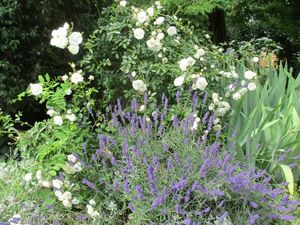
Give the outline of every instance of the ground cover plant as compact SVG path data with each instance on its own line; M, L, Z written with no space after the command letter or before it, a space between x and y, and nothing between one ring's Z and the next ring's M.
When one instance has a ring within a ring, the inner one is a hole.
M21 93L15 101L20 102L29 96L46 108L45 119L32 125L22 122L22 113L12 116L0 112L1 132L11 141L9 158L1 162L0 185L0 222L7 224L257 224L297 224L299 203L297 193L299 166L299 102L299 78L293 78L291 72L274 59L276 46L269 38L238 43L234 42L217 45L212 43L210 35L183 24L176 15L169 15L160 2L156 1L145 9L132 6L126 1L117 1L110 7L104 9L94 32L85 40L74 24L66 22L49 34L49 44L63 52L75 55L82 51L86 51L81 61L70 62L68 73L39 75L38 80ZM28 130L16 129L17 125Z

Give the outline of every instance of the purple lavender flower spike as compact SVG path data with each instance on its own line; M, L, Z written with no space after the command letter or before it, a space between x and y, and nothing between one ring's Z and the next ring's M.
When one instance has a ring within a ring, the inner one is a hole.
M255 224L257 220L258 220L260 216L257 214L250 214L249 219L249 223L251 224Z
M143 190L141 186L140 185L136 185L135 189L137 193L139 198L142 199L144 198L143 194Z
M135 209L132 203L130 202L128 205L128 207L131 211L132 212L136 211L135 210Z
M178 105L180 100L181 94L179 90L177 90L176 95L176 101Z
M203 98L203 104L206 104L208 97L208 92L205 92L205 94Z
M204 115L202 119L202 124L205 124L206 123L210 113L209 112L208 110Z
M88 178L83 178L82 183L86 185L90 188L96 190L97 190L97 189L94 183L87 179Z
M187 179L183 178L178 182L176 183L171 186L171 190L172 192L176 192L185 188L186 188L187 184Z
M137 111L138 109L138 107L136 99L133 99L131 103L131 108L133 111Z
M144 105L147 105L148 103L148 95L146 91L144 94Z
M198 99L198 94L196 91L193 93L192 102L193 111L195 111L197 107L199 98Z
M126 177L124 184L124 191L127 193L131 192L130 191L129 186L129 182L127 178Z

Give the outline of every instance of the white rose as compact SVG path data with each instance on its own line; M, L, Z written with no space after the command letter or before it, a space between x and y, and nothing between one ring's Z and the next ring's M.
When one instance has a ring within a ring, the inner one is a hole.
M144 30L140 28L136 28L135 30L134 28L134 37L139 40L143 39L145 34Z
M61 201L63 201L63 193L62 192L58 190L59 191L55 191L55 196Z
M63 200L63 202L62 202L65 207L67 208L71 208L72 207L72 203L68 200Z
M53 119L55 124L59 126L61 126L63 124L63 120L61 116L54 116L54 118Z
M68 30L70 26L69 25L68 23L64 23L63 28L66 30Z
M71 82L74 82L72 83L78 84L78 83L83 81L84 80L80 69L79 71L75 72L71 75Z
M63 183L61 180L56 179L55 178L52 182L53 187L59 189L62 187Z
M69 45L68 48L69 52L74 55L78 53L79 51L79 46L77 45L71 44L73 45Z
M134 70L131 74L132 77L134 78L136 76L136 72Z
M235 92L237 93L234 93L232 97L233 97L234 100L237 100L241 98L241 96L239 92Z
M69 36L68 38L70 45L77 45L81 44L81 43L83 39L82 34L79 32L72 32Z
M154 23L156 25L160 25L164 22L165 18L163 17L158 17Z
M179 61L179 66L181 70L182 71L188 70L187 69L187 68L189 65L189 63L187 59L183 59Z
M161 50L162 49L162 45L160 41L156 39L154 39L153 37L149 39L146 43L150 50L151 49L153 51L157 52Z
M66 117L66 119L70 120L72 122L76 121L77 118L76 118L75 114L72 114L64 116Z
M145 11L142 11L137 14L137 18L138 22L143 23L146 21L147 21L148 17Z
M46 188L50 188L51 187L51 183L48 181L43 181L42 180L41 185Z
M74 163L78 160L77 159L73 154L71 154L67 156L68 161L72 162L73 163Z
M72 94L72 90L70 89L68 89L65 91L66 95L71 95Z
M249 91L254 91L256 88L256 84L252 82L250 83L249 83L247 87Z
M161 32L157 34L157 39L159 40L163 40L164 36L164 33Z
M75 198L73 199L72 200L72 204L77 205L80 203L79 199Z
M23 178L25 182L30 182L32 179L32 173L29 173L25 174L24 178Z
M154 9L155 8L151 7L147 9L147 12L150 17L152 17L154 14Z
M184 79L184 76L181 76L177 77L174 81L174 86L176 86L177 87L182 85L184 81L185 77Z
M141 105L139 109L140 112L143 112L145 109L145 105Z
M86 207L87 209L87 213L90 215L92 215L94 211L93 207L91 205L87 205Z
M43 91L43 88L41 84L30 84L30 88L32 95L36 96L40 95Z
M87 78L90 80L94 80L94 76L92 75L91 75Z
M62 78L63 81L65 81L69 78L68 77L67 75L63 75Z
M96 204L95 200L94 199L90 199L92 200L89 200L89 204L93 206L97 205Z
M190 57L188 57L187 60L189 66L193 66L195 63L196 62L194 58Z
M36 172L36 176L37 180L41 180L42 178L42 174L41 170L39 170Z
M52 38L50 42L51 45L56 47L64 49L67 45L68 44L68 40L66 36L67 34L67 29L64 29L67 27L61 27L57 29L52 31Z
M177 34L177 30L175 26L170 26L167 30L168 35L171 36L176 35Z
M80 162L76 162L74 166L74 167L76 171L77 172L81 172L82 170L82 166Z
M248 91L246 87L244 87L240 89L239 92L242 96L243 95Z
M196 88L202 90L204 90L208 84L205 78L203 77L201 77L197 79L196 84Z
M144 94L144 93L146 90L147 89L146 86L142 80L136 80L132 82L132 84L133 88L139 92L139 94Z
M71 200L72 199L72 195L70 191L69 193L68 191L64 193L63 194L63 199L66 200Z
M47 110L46 114L52 117L56 112L54 110L50 109L48 110Z
M256 63L259 62L259 58L257 57L253 57L252 60L252 62Z
M251 79L255 77L256 77L257 74L255 72L251 71L247 71L244 73L244 77L247 79Z
M121 1L119 2L121 3L119 3L121 7L125 7L127 5L127 1L123 0Z

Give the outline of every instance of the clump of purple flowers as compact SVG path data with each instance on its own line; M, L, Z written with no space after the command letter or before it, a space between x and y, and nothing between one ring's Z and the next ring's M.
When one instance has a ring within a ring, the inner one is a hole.
M275 220L290 221L294 219L293 213L300 203L290 198L284 185L275 187L271 184L272 180L264 171L257 171L253 168L248 168L241 163L237 162L223 146L219 131L215 135L211 129L209 133L191 129L195 120L194 113L190 116L179 121L178 117L174 116L172 125L168 125L165 121L168 112L166 103L161 111L155 110L152 116L151 120L137 111L136 101L132 105L132 112L124 112L118 104L111 112L111 126L118 132L108 135L103 133L99 135L99 147L93 156L95 162L101 162L103 167L109 167L119 175L114 177L111 189L117 192L122 192L127 202L130 218L137 224L228 224L270 224ZM210 128L214 115L206 113L200 126ZM208 136L213 135L215 142L209 143Z

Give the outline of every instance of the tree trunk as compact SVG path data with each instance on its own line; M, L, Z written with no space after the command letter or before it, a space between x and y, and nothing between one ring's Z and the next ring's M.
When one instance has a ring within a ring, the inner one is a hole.
M216 9L209 15L210 23L210 28L214 35L213 34L213 39L215 43L218 43L226 41L227 37L226 31L225 14L224 10L220 9Z

